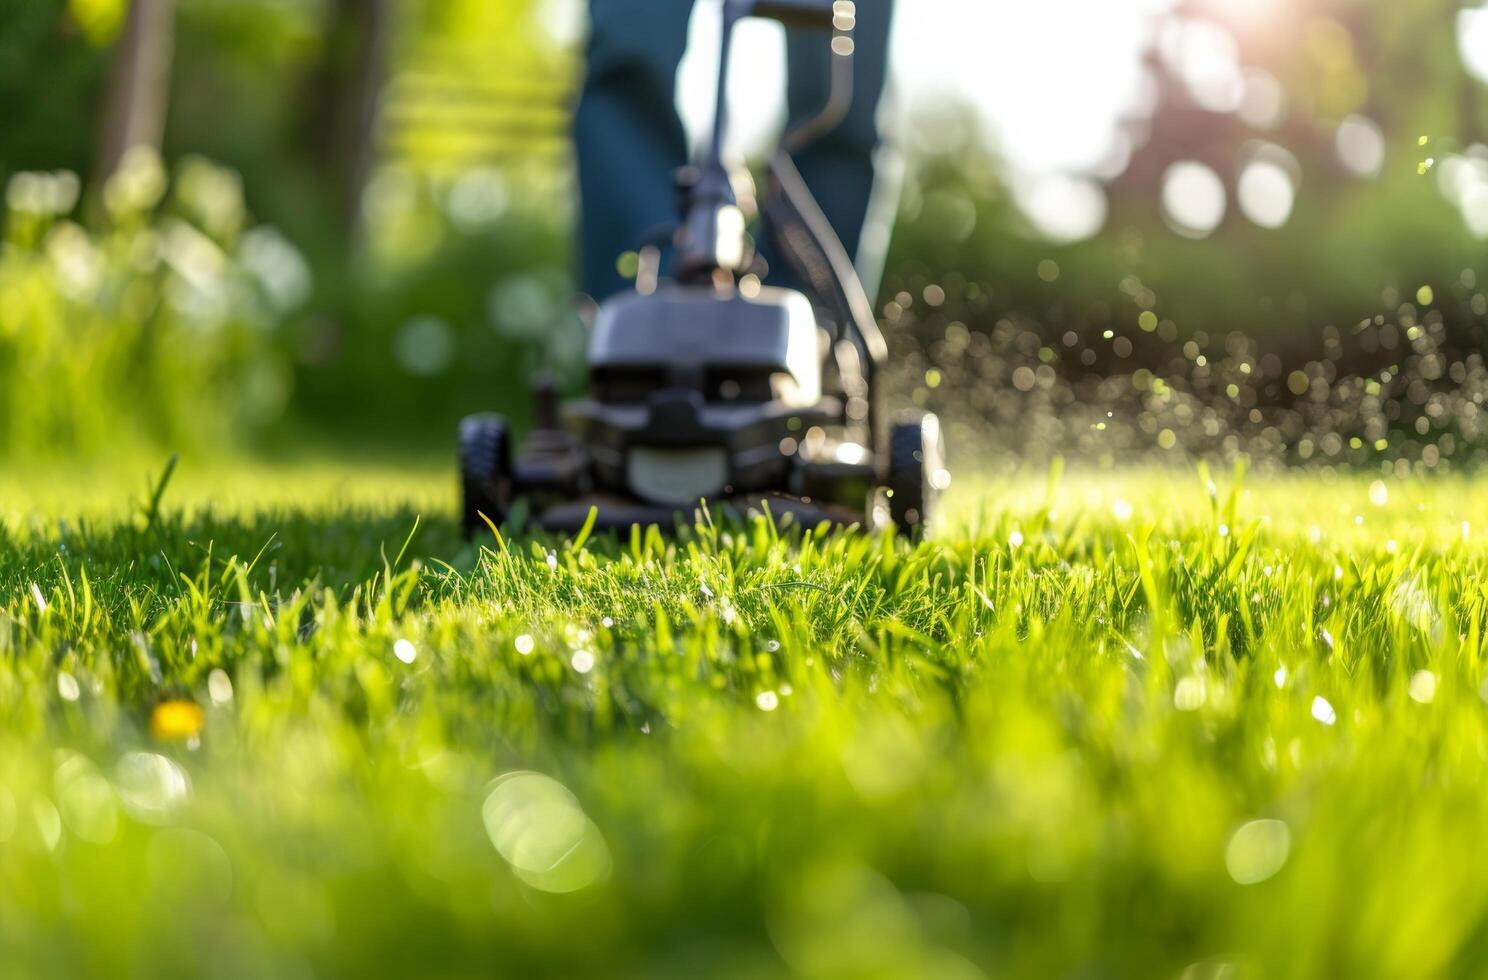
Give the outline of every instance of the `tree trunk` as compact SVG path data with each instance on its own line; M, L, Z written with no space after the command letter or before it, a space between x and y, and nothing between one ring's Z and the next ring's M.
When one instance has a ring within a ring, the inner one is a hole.
M173 43L173 0L132 0L124 27L117 43L106 98L98 159L98 175L104 179L115 173L128 150L142 146L160 151L167 114Z
M330 5L324 55L307 78L300 124L302 152L322 176L329 200L334 200L339 222L350 246L361 234L362 197L377 156L377 110L387 69L391 0L337 0Z
M347 101L348 107L354 111L354 130L349 142L346 179L348 199L346 206L350 219L348 227L353 243L360 239L362 228L362 199L376 161L377 145L377 112L386 73L389 26L389 0L366 0L360 54L353 95Z

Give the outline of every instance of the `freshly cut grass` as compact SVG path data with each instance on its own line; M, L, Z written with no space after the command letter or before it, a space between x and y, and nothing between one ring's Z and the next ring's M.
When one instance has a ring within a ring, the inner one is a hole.
M1488 861L1482 860L1488 715L1483 699L1488 495L1470 478L1409 482L1291 476L1244 481L1179 471L960 482L945 526L927 543L706 521L681 537L456 539L448 473L184 469L151 510L146 481L94 483L87 494L58 502L55 481L9 482L0 496L0 959L6 975L825 977L1130 976L1478 976L1488 969Z

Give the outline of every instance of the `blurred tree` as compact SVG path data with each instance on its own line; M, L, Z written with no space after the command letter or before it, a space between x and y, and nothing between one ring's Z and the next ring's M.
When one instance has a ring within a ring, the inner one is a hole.
M431 175L455 176L471 167L497 165L509 169L525 169L529 176L554 172L554 164L567 153L569 103L578 67L574 52L543 26L542 11L551 4L536 0L508 0L499 4L480 0L405 0L407 23L394 54L394 76L383 115L388 159Z
M0 182L15 171L33 169L64 169L86 173L93 158L96 110L107 65L106 47L117 32L123 11L122 4L99 0L88 4L63 0L0 0L0 121Z
M325 52L328 9L326 0L177 0L176 43L169 121L165 136L165 155L170 159L198 153L231 166L243 175L248 204L257 216L284 229L320 262L329 260L329 244L341 235L334 174L312 153L304 120L305 104L318 95L315 67Z
M1147 62L1154 96L1149 113L1130 122L1130 163L1108 186L1111 233L1082 251L1110 253L1108 265L1141 280L1136 294L1187 330L1248 330L1311 344L1322 323L1355 323L1425 283L1453 281L1483 253L1434 166L1466 151L1485 134L1481 84L1470 76L1457 50L1456 19L1461 0L1426 0L1405 5L1387 0L1300 0L1239 5L1221 0L1180 0L1156 31ZM1175 165L1190 160L1207 167L1217 188L1169 186ZM1213 227L1185 228L1170 206L1186 194L1217 221ZM1461 338L1476 329L1474 318L1463 315L1452 326Z
M301 146L333 203L348 242L360 235L363 194L375 160L377 112L387 71L388 52L393 25L390 0L329 0L320 55L307 74L301 118Z
M130 150L141 147L160 152L169 103L174 11L174 0L131 0L123 30L116 43L102 117L97 173L102 179L112 175Z
M1166 169L1178 160L1196 160L1209 166L1233 185L1249 145L1260 139L1277 144L1299 160L1313 200L1348 193L1350 172L1338 154L1337 129L1351 115L1362 113L1381 130L1393 158L1410 158L1421 135L1457 150L1483 138L1488 129L1481 84L1468 73L1458 55L1455 27L1461 0L1421 0L1408 4L1379 0L1305 0L1257 5L1240 13L1235 4L1218 0L1180 0L1165 18L1146 60L1155 98L1151 114L1130 123L1133 152L1130 163L1110 187L1115 200L1150 209L1156 205ZM1416 176L1414 159L1380 174L1384 181ZM1231 56L1239 77L1225 77Z

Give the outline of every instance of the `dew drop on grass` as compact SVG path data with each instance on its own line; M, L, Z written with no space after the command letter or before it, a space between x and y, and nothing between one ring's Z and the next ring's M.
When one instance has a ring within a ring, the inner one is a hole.
M1419 670L1414 673L1410 679L1408 687L1408 692L1411 699L1421 704L1429 704L1434 700L1437 688L1437 679L1434 673L1428 670Z
M1368 493L1370 502L1377 507L1382 507L1387 504L1389 497L1389 493L1388 488L1384 482L1380 480L1376 480L1371 483Z
M1336 711L1328 701L1321 696L1316 696L1312 702L1311 713L1313 718L1324 725L1331 726L1335 724L1337 719Z
M1024 542L1024 536L1020 531L1014 530L1009 536L1009 544L1011 548L1016 549L1022 546Z
M1132 505L1128 502L1122 499L1116 499L1112 505L1112 512L1117 520L1123 522L1127 521L1132 517L1133 511Z
M80 687L75 677L66 671L62 671L58 674L57 681L58 692L64 701L75 702L80 698Z
M1226 869L1237 884L1247 885L1260 883L1276 875L1286 863L1290 853L1291 839L1289 828L1283 821L1274 819L1261 819L1242 824L1232 835L1225 852Z
M1276 686L1279 689L1284 687L1288 676L1288 671L1285 664L1278 666L1273 675L1273 679Z
M779 701L778 695L773 691L762 691L755 698L756 704L760 710L767 712L773 711L778 707Z
M595 665L595 657L593 653L587 650L579 650L574 652L571 658L571 664L575 671L581 674L586 674L592 671Z
M516 651L523 656L527 656L531 654L535 647L535 642L532 636L524 633L516 637L514 644Z
M397 659L406 664L411 664L417 659L417 650L413 643L405 638L399 638L394 645L394 653Z

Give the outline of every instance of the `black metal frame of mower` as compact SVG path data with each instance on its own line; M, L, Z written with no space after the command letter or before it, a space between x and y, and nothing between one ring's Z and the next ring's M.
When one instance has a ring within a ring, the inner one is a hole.
M596 506L601 530L646 525L675 526L701 503L744 510L766 504L775 516L809 526L824 522L918 532L929 522L937 495L947 482L939 422L925 413L885 426L878 402L878 371L887 356L885 343L852 262L795 168L790 155L840 123L852 99L854 4L848 0L725 0L715 125L702 162L677 174L682 220L647 237L637 290L611 299L598 310L589 344L589 397L560 406L550 379L537 381L533 429L514 463L508 427L498 415L469 416L459 427L465 533L504 522L520 505L534 524L556 531L578 530ZM831 38L831 98L819 115L786 134L768 169L758 207L779 253L810 294L761 285L734 178L724 162L725 95L734 27L746 16L770 17L795 28L820 30ZM671 247L671 277L658 282L663 243Z

